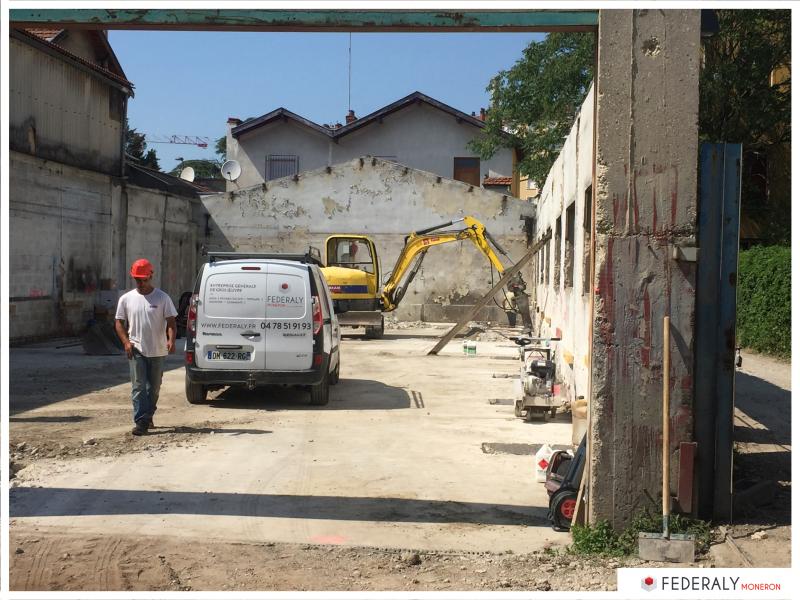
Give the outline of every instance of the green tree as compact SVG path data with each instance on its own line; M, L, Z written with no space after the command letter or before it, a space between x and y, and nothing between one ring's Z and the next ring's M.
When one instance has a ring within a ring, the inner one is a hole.
M220 161L226 160L227 155L226 136L222 136L216 140L215 145L215 152L218 157Z
M484 132L470 143L470 148L485 160L491 158L499 148L517 146L523 154L517 166L520 173L528 176L541 186L563 145L593 78L594 50L594 35L579 33L551 33L542 41L534 41L523 51L523 57L508 70L500 71L486 87L491 96Z
M155 149L147 149L147 144L145 140L145 134L138 133L135 128L130 127L126 117L125 126L126 124L125 135L125 153L135 162L140 165L157 170L160 170L157 154Z
M742 188L742 211L758 224L765 238L772 242L788 242L790 234L790 175L789 146L791 139L791 83L788 70L791 60L791 15L789 10L717 10L720 32L704 41L703 67L700 82L700 103L699 126L701 140L715 142L742 142L744 153Z
M137 132L135 128L130 127L126 117L125 126L125 153L138 160L143 160L146 148L145 135Z

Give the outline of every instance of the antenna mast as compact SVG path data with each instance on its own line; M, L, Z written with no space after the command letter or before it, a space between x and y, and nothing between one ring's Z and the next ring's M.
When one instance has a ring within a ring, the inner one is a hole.
M351 109L351 74L352 70L351 66L352 60L352 32L349 32L349 37L348 60L348 113Z

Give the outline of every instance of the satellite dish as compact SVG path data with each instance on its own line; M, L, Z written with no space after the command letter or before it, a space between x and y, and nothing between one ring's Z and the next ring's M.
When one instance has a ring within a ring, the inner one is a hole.
M223 177L227 180L231 181L235 181L241 174L241 167L237 160L228 160L223 163L221 168L221 172Z
M191 167L185 167L181 172L179 176L180 178L189 182L193 182L195 178L195 170Z

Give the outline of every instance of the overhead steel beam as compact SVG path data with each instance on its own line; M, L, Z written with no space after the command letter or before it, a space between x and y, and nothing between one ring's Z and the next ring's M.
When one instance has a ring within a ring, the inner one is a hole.
M462 31L506 32L511 31L595 31L598 21L598 10L462 11L410 11L294 10L203 10L151 9L123 10L67 9L12 9L9 14L11 27L24 28L55 26L77 29L193 30L242 31L327 31L338 32Z

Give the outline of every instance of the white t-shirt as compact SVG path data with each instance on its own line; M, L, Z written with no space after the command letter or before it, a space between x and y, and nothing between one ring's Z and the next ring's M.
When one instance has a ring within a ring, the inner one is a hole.
M167 318L177 316L177 312L171 299L167 294L158 288L154 288L150 294L142 295L135 288L121 296L119 300L115 318L124 320L128 322L128 337L132 344L146 357L156 357L168 355L166 328Z

